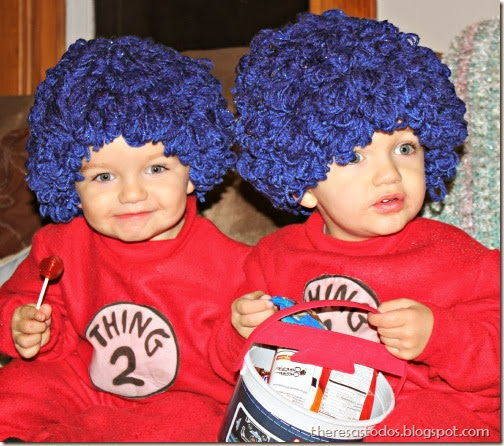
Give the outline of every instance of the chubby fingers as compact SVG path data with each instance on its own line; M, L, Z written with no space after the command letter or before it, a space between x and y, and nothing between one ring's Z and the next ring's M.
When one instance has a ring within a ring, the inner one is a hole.
M379 329L390 329L400 327L405 324L405 312L401 311L402 310L410 308L416 304L416 302L410 299L396 299L382 303L378 308L379 313L368 313L368 322Z
M240 314L245 315L254 313L274 308L274 305L271 301L271 297L263 292L261 291L254 291L256 292L249 293L241 297L235 301L236 309Z
M403 325L401 315L396 313L400 310L392 310L391 312L383 313L370 313L368 316L368 323L376 327L381 340L389 352L394 355L399 357L400 353L399 349L401 345L401 332Z
M50 318L51 314L51 309L50 305L46 304L42 305L40 309L37 310L35 304L28 304L20 307L17 315L19 319L24 320L31 320L41 322L45 322Z
M247 338L256 327L275 312L275 307L271 300L270 296L261 291L254 291L256 292L249 293L235 300L232 305L232 324L241 336Z
M30 334L20 331L13 333L13 338L16 349L22 357L28 359L34 357L39 352L40 348L47 344L50 338L49 320L47 324L33 321L31 322L38 325L29 330L32 332Z
M15 311L12 318L12 323L11 323L13 332L19 332L25 334L43 333L50 324L51 318L51 309L50 305L44 304L38 311L35 307L35 304L29 304L18 307Z
M426 346L432 332L434 320L432 311L426 306L410 299L399 299L384 303L378 309L381 313L368 315L368 322L376 327L381 340L385 345L388 351L399 358L408 360L413 359L420 355Z
M50 305L44 304L38 311L35 307L34 303L20 306L16 309L13 315L11 327L12 335L16 349L23 358L30 358L36 355L42 346L48 343L50 337L51 309Z
M37 354L41 347L43 334L33 334L29 335L25 334L19 334L15 339L15 345L16 349L22 357L27 359L31 358Z

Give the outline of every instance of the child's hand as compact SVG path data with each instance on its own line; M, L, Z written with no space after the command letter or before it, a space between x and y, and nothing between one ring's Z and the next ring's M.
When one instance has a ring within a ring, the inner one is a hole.
M247 339L256 327L270 316L276 312L275 307L271 300L271 296L265 294L261 291L256 291L245 295L235 300L232 305L232 325L240 335Z
M24 358L28 359L33 357L39 352L40 348L48 343L50 336L50 332L51 314L52 310L50 304L43 304L38 311L35 307L35 304L21 305L14 311L11 323L11 331L16 350Z
M434 321L433 313L428 307L410 299L397 299L382 303L378 308L380 313L377 314L369 313L367 322L376 327L381 340L389 352L400 359L410 360L419 356L423 351L431 335Z

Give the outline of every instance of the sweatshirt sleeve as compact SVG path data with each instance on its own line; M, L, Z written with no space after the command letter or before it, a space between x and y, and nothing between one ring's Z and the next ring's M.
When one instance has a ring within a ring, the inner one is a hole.
M258 290L262 290L267 293L261 269L258 252L255 248L247 257L243 268L245 273L244 278L240 283L233 294L233 298L230 300L228 308L214 331L213 342L210 343L210 359L215 372L225 380L230 383L235 384L237 377L237 369L241 353L246 341L235 329L231 322L231 306L234 300L248 293Z
M29 255L18 267L11 277L0 289L0 352L14 358L20 358L12 340L11 325L12 317L15 309L21 305L36 303L43 283L43 279L40 274L39 267L40 261L49 254L45 250L45 246L50 246L51 240L45 240L45 231L41 230L35 234L32 247ZM59 358L75 347L78 338L77 334L67 319L64 302L58 280L49 282L43 302L51 305L52 310L50 330L50 340L39 352L36 359L45 360L51 360Z
M495 392L499 392L500 382L500 251L494 250L483 258L479 266L479 274L472 287L467 286L467 296L461 296L459 302L448 308L433 305L429 305L434 315L434 324L431 337L424 351L415 361L424 363L429 366L431 378L439 377L455 389L461 391L481 391L489 396L495 396ZM468 265L470 269L477 265Z
M216 374L228 383L234 385L237 379L237 373L236 366L241 351L245 343L245 339L235 330L231 323L231 313L230 308L223 316L221 320L216 325L216 330L214 331L213 342L209 343L209 356L212 367Z

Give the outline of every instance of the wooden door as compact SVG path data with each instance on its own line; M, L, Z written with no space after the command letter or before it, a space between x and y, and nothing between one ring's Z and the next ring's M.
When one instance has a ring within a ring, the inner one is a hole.
M0 95L30 95L34 93L36 87L45 77L45 71L55 65L65 50L65 0L0 0L0 58L2 65L0 72Z
M316 14L320 14L325 11L331 9L342 9L347 15L352 16L374 19L376 19L376 0L309 0L309 11Z

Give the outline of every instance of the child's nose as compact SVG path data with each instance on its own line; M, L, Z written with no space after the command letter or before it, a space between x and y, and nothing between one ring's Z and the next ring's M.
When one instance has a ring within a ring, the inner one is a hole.
M381 159L376 168L373 180L374 185L378 186L385 184L393 184L398 183L403 179L397 166L393 160L389 158Z
M140 201L145 200L147 196L147 192L141 181L135 180L129 180L124 182L120 191L119 198L120 203L134 203Z

